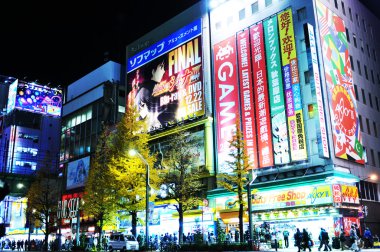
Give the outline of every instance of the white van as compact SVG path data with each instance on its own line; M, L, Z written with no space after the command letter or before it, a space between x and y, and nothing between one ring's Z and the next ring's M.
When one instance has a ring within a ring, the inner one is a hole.
M130 250L135 251L139 250L139 244L135 237L132 235L125 235L121 233L113 233L115 234L111 234L109 241L108 246L109 251L119 250L121 251L125 251Z

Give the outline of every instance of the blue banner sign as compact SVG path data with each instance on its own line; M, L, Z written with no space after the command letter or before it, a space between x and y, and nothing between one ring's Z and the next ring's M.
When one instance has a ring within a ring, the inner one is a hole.
M127 68L127 72L130 72L152 60L166 53L189 40L201 34L202 30L201 23L201 19L197 19L197 20L189 24L162 40L154 44L148 48L137 54L133 56L128 59Z

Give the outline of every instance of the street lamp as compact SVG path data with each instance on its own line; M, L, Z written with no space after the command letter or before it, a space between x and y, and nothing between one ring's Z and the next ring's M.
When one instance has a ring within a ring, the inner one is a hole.
M360 179L358 188L359 192L359 200L360 206L362 213L362 219L359 219L363 221L363 226L360 227L361 232L364 233L365 223L365 217L366 213L364 213L363 199L362 194L362 186L361 181L363 181L364 182L369 180L376 181L378 178L377 174L372 174L366 178L362 179Z
M249 238L248 245L249 243L249 248L252 248L253 235L252 230L253 223L252 222L252 206L251 197L252 199L251 190L251 186L257 177L257 175L256 173L252 173L252 170L249 174L249 181L247 184L247 192L248 210L249 228Z
M146 166L146 218L145 222L146 226L146 241L145 239L146 244L146 248L148 251L149 247L149 205L149 193L150 189L149 178L149 165L145 158L137 151L133 149L129 150L129 155L132 156L136 156L140 158Z

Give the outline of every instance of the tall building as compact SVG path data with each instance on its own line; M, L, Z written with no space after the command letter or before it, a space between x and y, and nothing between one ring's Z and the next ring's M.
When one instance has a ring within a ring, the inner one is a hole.
M74 207L74 201L82 198L90 167L91 155L95 152L98 138L103 128L103 125L112 125L119 121L125 112L125 89L122 77L124 73L120 64L110 61L108 62L74 82L68 85L62 112L62 126L60 135L61 139L60 154L60 170L65 182L62 191L61 211L62 215L62 233L66 238L77 234L78 225L78 215L80 223L80 233L87 232L94 232L96 224L93 219L83 215L83 212L77 213ZM74 210L75 214L70 213Z
M330 1L248 0L244 1L219 1L219 6L213 6L214 1L201 1L127 46L127 76L128 104L137 106L150 127L154 151L164 152L164 146L170 146L170 136L177 125L186 125L186 129L202 138L198 148L201 159L210 175L203 180L208 189L206 207L199 206L199 214L187 213L184 225L184 233L193 232L201 225L205 231L215 231L215 222L225 223L227 231L238 230L238 215L237 196L219 187L214 176L219 173L231 172L228 165L230 149L228 142L236 128L236 119L240 120L252 170L251 190L254 196L249 201L253 211L244 216L244 231L248 228L249 218L253 223L252 228L256 233L262 227L269 227L271 231L281 232L286 229L292 232L297 228L307 228L315 239L323 226L333 237L343 227L347 234L352 224L370 227L374 233L380 233L380 219L375 212L379 205L378 181L370 179L371 175L380 175L379 112L380 85L378 60L379 48L376 44L380 36L375 32L380 21L358 1ZM160 234L165 220L165 232L176 232L178 228L177 218L168 205L157 201L153 215L157 217L150 227L153 234Z
M53 174L57 174L59 151L59 132L61 124L62 90L33 82L29 82L10 77L0 76L0 83L1 92L0 103L1 112L0 117L0 178L1 182L9 186L9 195L0 203L0 215L2 219L1 223L7 224L7 233L18 234L27 234L25 227L26 221L25 217L26 199L24 198L34 177L39 170L48 170Z

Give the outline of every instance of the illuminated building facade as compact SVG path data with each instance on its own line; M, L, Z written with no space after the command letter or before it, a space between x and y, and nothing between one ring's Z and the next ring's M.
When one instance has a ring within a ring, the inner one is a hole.
M112 61L108 62L74 82L68 85L62 112L62 125L60 133L61 142L60 151L60 163L59 170L65 181L62 191L62 202L69 202L81 199L87 179L90 167L91 154L95 152L98 137L102 130L102 125L112 125L119 121L125 112L125 88L121 81L122 77L121 65ZM77 227L77 216L62 216L62 233L66 238L70 237L75 238ZM95 225L94 220L84 216L80 211L80 231L85 233L87 232L94 233L95 229Z
M53 174L57 174L59 151L59 136L57 135L61 126L62 90L50 87L33 82L29 82L10 77L0 76L1 93L0 102L2 114L0 114L0 175L1 182L7 183L10 188L10 194L0 203L0 215L2 218L1 223L7 224L7 235L27 234L28 231L25 227L25 212L27 199L24 198L28 190L32 180L39 170L48 170Z
M233 203L237 196L217 187L215 174L229 171L227 163L230 151L228 142L235 127L236 118L240 119L250 161L255 179L252 183L253 192L251 216L255 229L264 223L278 231L308 228L316 239L321 227L325 227L332 237L341 227L347 232L352 223L369 226L374 233L379 233L379 220L374 211L379 205L379 192L378 183L367 179L371 174L380 172L379 115L380 82L378 68L378 47L375 43L379 38L375 31L379 24L378 19L367 9L357 1L325 1L249 0L245 1L225 1L218 6L211 8L208 1L202 1L127 46L127 75L128 105L148 104L144 116L149 123L153 143L165 142L177 125L185 125L187 130L201 134L204 140L200 144L205 166L210 174L204 181L208 189L208 206L195 215L188 215L185 224L185 233L194 232L201 217L204 230L214 231L216 221L223 222L228 230L234 231L238 225L238 208ZM173 221L172 229L164 232L176 232L176 216L157 201L153 216L158 216L156 223L151 225L153 234L160 231L162 221ZM157 70L165 70L154 83L152 73ZM143 87L147 89L148 100L138 94ZM367 214L362 212L360 204L367 206ZM248 213L245 217L245 231L249 220Z

